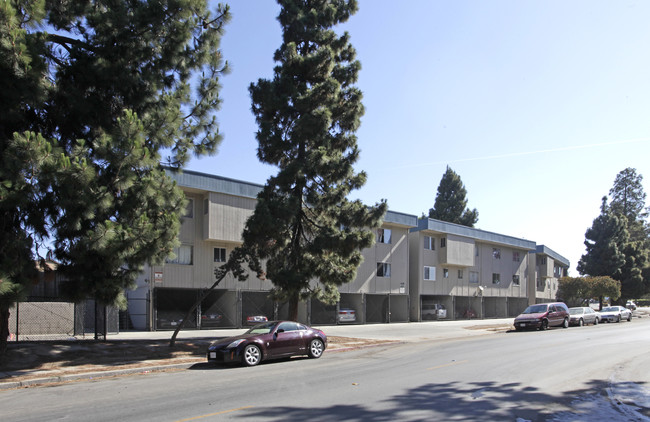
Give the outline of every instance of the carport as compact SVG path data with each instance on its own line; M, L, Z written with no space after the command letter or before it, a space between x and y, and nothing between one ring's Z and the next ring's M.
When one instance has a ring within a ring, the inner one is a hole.
M485 318L502 318L507 317L507 299L504 297L484 297L484 302Z
M389 314L390 310L389 301L389 295L371 294L366 294L366 323L386 323L390 322L390 318Z
M215 290L209 293L207 297L200 303L200 329L228 328L238 327L237 323L238 319L237 314L237 295L235 291L221 290Z
M241 291L241 326L248 326L247 317L258 316L263 316L270 320L275 319L275 302L269 298L269 292L265 291L260 292L256 291Z

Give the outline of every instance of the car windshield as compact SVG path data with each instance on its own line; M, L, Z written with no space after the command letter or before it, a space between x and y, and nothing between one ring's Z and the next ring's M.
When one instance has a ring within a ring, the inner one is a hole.
M613 307L607 307L602 309L602 312L608 312L617 311L617 308Z
M582 308L570 308L569 311L571 315L577 315L582 314L584 313Z
M259 324L254 326L247 331L246 334L266 334L270 333L272 329L275 325L275 322L264 322L266 323Z
M523 314L528 314L541 313L546 312L547 308L547 305L543 304L539 304L541 305L533 305L528 307L524 310Z

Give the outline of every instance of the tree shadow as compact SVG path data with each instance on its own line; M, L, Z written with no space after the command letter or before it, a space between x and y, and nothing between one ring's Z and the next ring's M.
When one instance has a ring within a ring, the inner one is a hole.
M8 345L8 349L5 356L0 357L0 371L8 372L41 370L51 368L73 368L82 366L93 365L112 367L142 363L146 361L163 361L175 359L205 357L208 345L218 338L194 338L185 340L178 340L173 348L169 348L169 340L131 340L107 341L81 340L72 342L68 341L55 341L21 342Z
M562 395L554 395L543 392L533 386L526 386L518 383L500 384L496 382L456 382L444 384L429 383L409 390L405 393L394 395L382 403L380 410L371 405L358 404L336 405L325 407L299 407L287 406L244 410L237 416L243 419L286 420L352 421L438 420L443 421L579 421L606 420L615 421L646 420L642 414L643 410L637 411L639 419L630 418L630 409L621 409L619 400L609 400L607 389L608 383L602 380L591 380L585 389L578 389Z

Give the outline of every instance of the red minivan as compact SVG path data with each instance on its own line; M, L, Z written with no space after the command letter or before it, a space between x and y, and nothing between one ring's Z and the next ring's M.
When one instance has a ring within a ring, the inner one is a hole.
M554 326L562 326L564 329L569 327L570 314L567 305L561 302L554 302L550 303L542 303L529 306L518 316L514 319L514 326L517 331L528 329L534 329L545 330L549 327Z

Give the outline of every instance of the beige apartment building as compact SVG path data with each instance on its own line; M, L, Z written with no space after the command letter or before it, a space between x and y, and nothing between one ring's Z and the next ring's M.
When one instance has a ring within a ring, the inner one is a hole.
M412 321L441 318L441 314L431 311L441 309L445 318L491 318L515 316L531 303L556 300L558 278L567 274L569 261L545 246L539 246L531 241L432 219L419 219L417 228L412 229L409 237L410 249L410 317Z
M429 219L420 220L414 215L388 211L380 228L376 230L376 245L363 251L364 259L353 282L340 287L340 303L328 306L316 300L301 303L298 319L309 324L420 322L422 305L444 305L448 319L474 317L484 318L509 316L521 310L529 303L554 300L559 275L566 272L569 262L545 246L538 246L533 242ZM189 203L183 218L179 238L181 244L175 252L176 257L159 266L147 267L138 279L136 290L126 292L129 303L128 318L133 329L174 329L200 295L215 282L214 271L225 262L230 252L242 242L241 235L247 218L252 214L261 185L192 171L170 174L187 195ZM229 275L207 296L185 324L186 328L207 329L247 326L258 317L281 319L288 317L288 306L270 300L268 293L272 286L271 282L258 279L252 272L247 281L241 282Z

